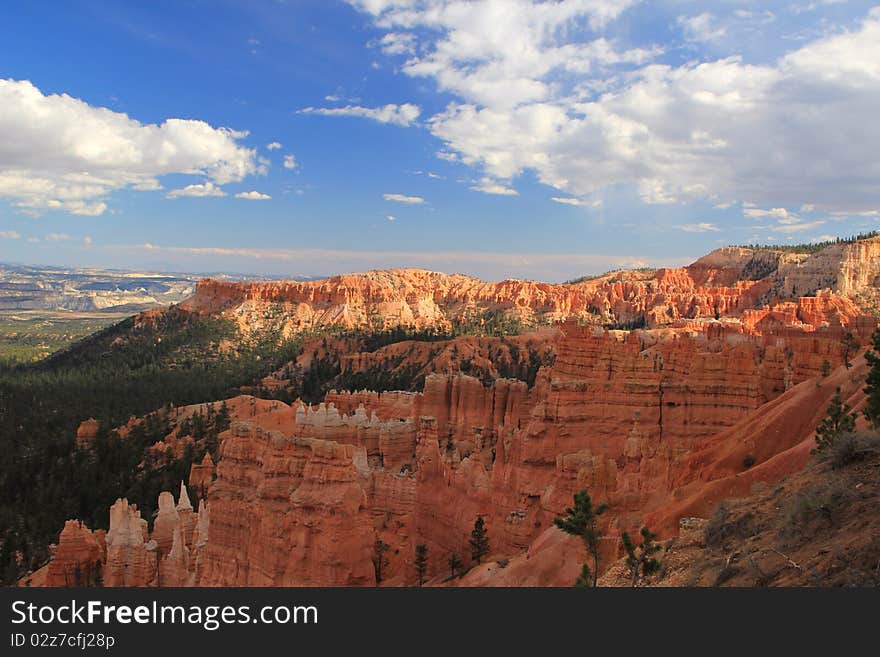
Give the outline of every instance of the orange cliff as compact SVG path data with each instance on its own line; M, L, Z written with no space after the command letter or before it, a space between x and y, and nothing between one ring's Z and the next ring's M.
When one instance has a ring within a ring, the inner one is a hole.
M269 328L288 335L303 329L341 327L376 330L401 326L419 329L447 329L455 322L464 321L482 312L500 313L533 325L574 318L586 323L654 327L673 325L682 320L741 317L750 310L814 295L826 289L832 296L876 303L880 264L880 237L833 246L811 255L730 247L717 250L686 267L651 271L620 271L570 284L553 284L516 280L485 282L461 274L450 275L418 269L386 270L336 276L318 281L292 281L241 283L204 279L197 284L195 294L180 304L181 309L204 314L223 313L235 319L245 332Z
M287 334L305 328L340 326L351 328L385 329L397 326L444 329L481 311L499 312L529 323L550 323L572 317L596 323L663 325L680 318L716 317L722 314L739 314L771 290L771 283L760 280L734 281L741 268L727 267L712 269L698 262L690 267L649 273L620 271L575 284L551 284L514 280L488 283L463 275L451 275L421 270L374 271L333 277L321 281L303 282L237 283L207 279L198 282L195 294L179 305L186 310L206 314L224 312L235 318L243 329L250 331L280 323Z
M522 381L501 379L489 388L465 375L430 375L422 393L331 392L320 406L268 403L223 434L216 478L208 489L209 527L195 531L203 516L165 494L151 535L131 507L114 508L107 540L106 584L155 585L157 568L162 585L373 585L372 546L376 535L391 546L385 583L412 583L414 545L428 544L432 573L443 573L450 552L466 558L468 534L477 515L486 517L493 553L509 559L528 554L535 567L524 581L548 584L570 573L537 565L562 553L566 564L576 564L580 548L552 529L552 518L563 512L577 489L588 488L595 499L609 502L607 553L615 554L617 534L637 528L648 516L665 535L674 531L679 518L662 512L667 506L688 514L708 503L699 493L742 473L745 452L756 461L747 477L787 474L803 464L803 459L779 456L805 440L838 381L854 373L842 366L841 326L827 326L812 330L790 327L764 334L747 331L742 325L710 322L702 330L609 331L567 323L558 335L556 365L543 369L531 391ZM790 437L779 439L786 422L804 415ZM834 369L827 382L817 385L825 360ZM754 418L774 416L782 406L784 421L755 422ZM228 401L230 408L248 407L240 398ZM484 583L511 582L492 578L482 569ZM810 415L797 409L809 403Z
M245 397L228 400L234 423L220 438L219 461L194 464L189 484L205 488L208 503L196 512L166 496L150 535L138 512L120 500L106 543L104 583L148 585L375 585L373 545L377 536L390 546L382 584L413 584L415 545L428 545L429 576L443 578L451 552L468 562L468 536L477 515L484 516L489 530L491 561L457 582L463 585L570 585L583 559L582 548L551 525L579 489L587 488L595 501L607 501L605 554L616 556L620 532L637 530L646 520L665 537L676 532L680 517L703 513L726 495L743 494L754 481L773 481L804 466L815 425L838 385L857 407L866 368L862 358L846 369L842 336L849 330L865 344L876 323L852 298L832 288L870 280L870 266L855 266L844 247L835 261L846 275L817 279L809 256L724 248L683 269L609 275L575 285L554 286L516 281L493 283L414 270L346 276L313 283L231 284L205 280L185 306L197 312L225 311L248 323L269 304L281 304L283 320L300 326L335 323L361 327L367 308L379 308L387 321L423 327L449 321L460 310L482 302L495 309L560 318L586 314L649 326L648 330L607 330L569 320L540 339L555 355L554 365L542 367L532 388L522 381L499 378L490 386L446 367L426 377L423 392L330 392L321 405L287 404ZM348 354L346 367L360 368L394 361L403 347L391 345L386 353ZM830 282L830 290L809 290L811 297L787 298L783 291L794 282ZM431 358L443 353L407 347L407 358ZM85 540L71 529L56 552ZM482 355L490 351L488 344L473 347Z

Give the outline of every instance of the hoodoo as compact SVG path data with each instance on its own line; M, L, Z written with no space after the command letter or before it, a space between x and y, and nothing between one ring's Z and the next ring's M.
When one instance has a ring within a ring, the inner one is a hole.
M647 521L665 539L677 534L681 518L707 514L723 498L747 494L754 483L775 481L804 467L816 424L838 387L854 409L862 403L866 363L859 354L877 324L870 310L877 297L880 239L833 246L812 255L739 248L720 249L685 268L615 273L561 286L519 281L491 282L418 270L382 271L309 282L237 284L204 279L179 311L234 320L245 336L272 330L285 337L312 330L295 360L262 382L266 390L286 390L326 368L326 385L393 372L414 385L406 390L325 389L319 398L286 403L241 396L225 400L231 424L217 435L217 450L194 461L175 501L168 490L159 496L157 514L149 523L124 499L112 506L107 540L72 521L65 526L45 583L57 586L89 564L101 564L104 585L196 586L376 585L376 539L387 545L381 585L414 584L416 545L427 545L429 583L443 580L450 554L466 555L474 518L482 517L492 542L490 560L454 583L462 585L568 585L585 557L582 546L552 526L579 489L610 506L602 518L605 563L621 554L620 534L637 532ZM197 442L172 425L162 449ZM513 330L472 336L500 317ZM174 410L177 423L204 411L205 407ZM357 335L393 335L368 348ZM199 493L198 510L193 509L189 490Z

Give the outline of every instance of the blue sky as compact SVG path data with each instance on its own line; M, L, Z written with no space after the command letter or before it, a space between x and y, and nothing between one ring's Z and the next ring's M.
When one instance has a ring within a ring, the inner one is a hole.
M7 2L0 32L0 261L62 265L312 275L406 266L470 273L488 279L520 277L555 281L623 266L682 264L724 244L804 242L879 228L880 201L880 10L862 2L724 2L575 0L563 2L424 0L292 0L257 2Z

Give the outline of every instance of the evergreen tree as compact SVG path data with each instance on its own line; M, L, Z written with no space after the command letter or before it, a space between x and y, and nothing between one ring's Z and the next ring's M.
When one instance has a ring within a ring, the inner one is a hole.
M415 565L418 576L419 586L422 586L424 582L424 577L427 570L427 559L428 549L425 544L417 544L415 551Z
M864 411L864 416L874 429L880 429L880 327L872 334L872 341L873 351L866 352L866 359L871 368L866 379L866 386L863 390L867 396L866 405Z
M574 587L583 588L587 588L592 587L593 583L593 579L588 564L583 564L581 571L574 583Z
M593 558L592 583L593 587L597 586L599 563L599 544L602 534L598 527L598 516L602 515L608 508L608 504L602 504L594 508L590 496L586 490L582 490L574 494L574 506L567 508L565 517L554 518L554 524L560 529L568 534L580 537L589 553Z
M823 360L821 368L821 374L823 378L827 378L830 373L831 367L830 363L827 359Z
M641 576L648 576L657 572L662 564L652 555L660 551L663 547L653 542L658 537L645 525L641 530L642 542L636 546L627 532L622 533L622 539L627 555L626 561L631 573L631 586L635 587L639 578L641 569Z
M377 536L374 543L374 550L373 561L376 581L377 585L382 582L384 566L389 565L389 560L385 557L385 553L390 549L390 546Z
M451 577L455 577L458 570L462 567L462 563L457 554L456 553L452 553L449 558L448 561L451 573Z
M472 558L478 565L482 559L489 551L489 543L487 533L482 516L478 516L474 524L469 542L471 551Z
M231 421L230 415L226 400L221 403L220 409L214 419L214 430L217 435L229 429Z
M850 413L851 409L842 399L840 388L837 388L834 396L829 404L826 417L817 428L815 440L818 446L811 453L816 454L826 452L833 446L837 438L843 434L852 432L855 428L855 416Z
M861 345L854 335L850 332L846 332L842 339L842 343L844 352L843 354L844 364L847 369L851 368L852 364L849 359L851 355L858 351Z

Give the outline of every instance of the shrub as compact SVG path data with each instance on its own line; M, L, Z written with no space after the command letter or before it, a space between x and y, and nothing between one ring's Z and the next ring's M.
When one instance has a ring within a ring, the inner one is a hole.
M837 513L853 498L853 492L845 482L838 478L834 478L814 485L805 489L788 503L783 510L780 526L780 535L786 539L797 538L818 519L825 520L828 524L833 524Z
M874 433L857 432L844 434L823 455L823 459L827 461L833 469L840 469L850 464L864 459L868 453L880 450L880 434Z
M746 513L739 517L734 519L727 502L722 502L709 520L704 531L704 541L707 546L715 546L720 545L728 538L735 536L743 537L748 534L752 516L751 512Z

